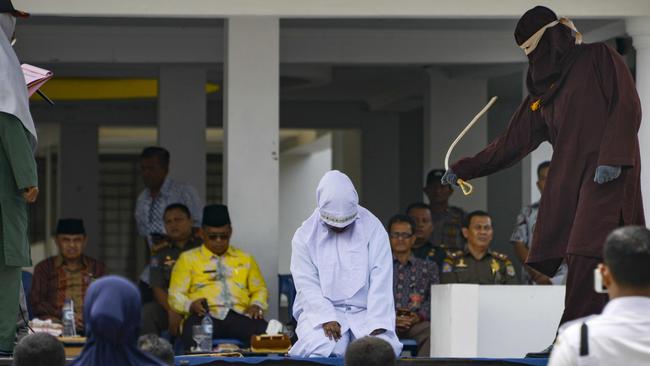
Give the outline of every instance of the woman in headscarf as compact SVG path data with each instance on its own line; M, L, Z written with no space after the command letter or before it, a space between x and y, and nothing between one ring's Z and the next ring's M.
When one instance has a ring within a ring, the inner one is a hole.
M568 267L564 313L560 323L601 312L607 300L606 296L593 291L593 271L602 260L605 238L616 227L624 225L645 225L640 186L640 155L637 134L641 121L640 102L631 73L618 53L603 43L581 44L581 36L567 18L559 18L548 8L537 6L524 14L518 22L514 38L528 57L529 66L526 84L529 94L512 118L506 132L474 157L461 159L450 167L442 179L445 184L455 184L458 177L465 180L485 176L514 165L545 140L553 145L553 156L542 197L527 264L548 276L552 276L565 258Z
M402 346L395 333L395 316L392 283L392 256L388 236L381 222L370 212L359 205L357 193L350 179L340 171L330 171L323 176L317 189L317 208L295 233L292 242L291 272L297 291L293 314L298 323L296 331L299 339L289 352L290 356L315 357L343 356L349 342L368 335L380 337L390 343L396 355L400 354Z
M164 362L156 359L152 356L139 350L137 344L141 319L141 302L138 289L129 281L119 276L108 276L100 279L93 283L89 288L84 301L84 316L87 341L81 353L71 365L76 366L165 366Z
M15 341L15 317L18 312L19 294L21 283L21 267L31 267L31 262L27 232L28 226L27 204L35 201L38 193L36 165L33 154L36 144L36 132L29 109L27 90L24 77L16 55L11 45L17 16L27 16L28 14L15 10L9 0L0 0L0 281L3 287L3 294L0 298L0 355L11 354Z

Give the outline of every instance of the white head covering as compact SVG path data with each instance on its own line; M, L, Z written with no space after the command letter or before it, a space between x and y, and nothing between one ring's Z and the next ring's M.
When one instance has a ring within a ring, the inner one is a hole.
M3 31L0 35L0 112L4 112L16 116L30 133L32 149L36 149L37 137L36 131L29 108L27 89L21 67L16 55L10 43L11 38L14 32L16 20L15 17L8 13L0 13L0 27Z
M335 227L342 228L351 224L358 217L358 195L350 179L344 174L337 170L333 170L326 173L322 178L317 189L317 196L318 208L321 220L327 224Z
M368 283L369 269L369 241L372 235L378 230L385 232L381 223L375 216L366 209L358 205L358 195L351 181L345 174L334 170L326 173L321 180L317 190L318 206L311 215L295 233L292 245L306 246L319 272L320 285L323 296L332 301L340 301L350 298ZM329 229L325 224L337 227L345 227L355 223L344 231L337 233ZM341 276L346 277L343 282Z

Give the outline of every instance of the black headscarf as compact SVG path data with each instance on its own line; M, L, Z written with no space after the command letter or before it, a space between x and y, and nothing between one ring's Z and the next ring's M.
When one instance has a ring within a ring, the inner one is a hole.
M534 51L528 55L529 65L526 83L528 91L534 100L539 100L542 105L549 103L562 84L578 55L581 48L575 44L575 39L570 28L561 24L547 28ZM518 46L523 43L544 26L559 19L551 9L541 6L536 6L522 15L517 24L514 35Z

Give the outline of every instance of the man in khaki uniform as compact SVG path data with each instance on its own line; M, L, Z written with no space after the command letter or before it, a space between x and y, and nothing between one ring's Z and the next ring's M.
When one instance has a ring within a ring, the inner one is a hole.
M441 273L441 283L502 284L518 284L513 264L506 255L488 249L493 238L493 231L490 214L483 211L474 211L466 216L463 222L462 234L467 240L466 248L461 251L449 251L443 263Z

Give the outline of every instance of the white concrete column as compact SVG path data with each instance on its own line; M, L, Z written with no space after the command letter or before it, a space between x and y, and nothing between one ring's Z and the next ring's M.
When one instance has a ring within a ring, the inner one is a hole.
M424 163L422 184L427 173L432 169L437 168L444 169L444 160L447 149L460 132L488 101L487 92L487 82L483 79L450 79L436 69L429 69L429 90L426 94L425 104L424 137ZM482 150L487 144L487 120L485 115L457 145L450 158L450 164L462 157L472 156ZM460 189L456 189L450 200L450 204L461 207L468 211L479 209L483 210L487 209L487 178L481 178L470 181L474 188L474 194L464 197Z
M640 151L642 167L641 168L641 185L644 204L644 208L646 215L646 224L650 225L650 190L650 17L639 17L626 20L626 26L628 34L633 37L633 44L636 50L636 86L641 101L642 111L642 121L638 137L640 145Z
M203 69L184 66L164 66L160 68L158 93L158 144L170 151L171 158L170 167L170 176L179 181L187 183L195 187L204 202L206 195L206 96L205 89L206 75Z
M264 275L269 291L270 316L277 316L278 299L277 286L278 264L279 164L278 159L279 139L279 19L274 17L232 17L225 21L225 38L224 111L224 198L229 208L234 231L233 244L254 255Z
M58 218L78 218L83 219L88 238L88 243L85 254L101 259L99 246L100 242L99 209L99 166L98 143L98 125L90 123L73 122L61 123L60 136L60 150L58 163L59 173L59 213Z
M399 115L395 113L367 113L361 123L362 179L362 194L360 198L361 205L368 209L384 223L393 215L402 211L399 206L400 191L399 150Z

